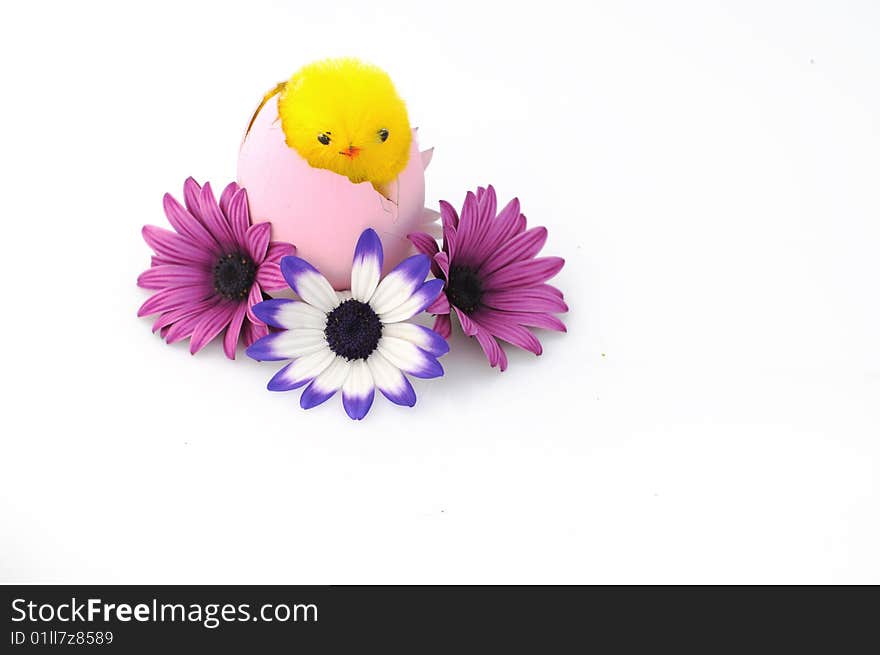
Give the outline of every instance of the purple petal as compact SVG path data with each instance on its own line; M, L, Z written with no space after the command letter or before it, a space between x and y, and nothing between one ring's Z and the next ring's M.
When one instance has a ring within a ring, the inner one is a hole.
M525 228L525 218L521 215L519 199L514 197L501 211L493 222L482 247L483 252L494 252L498 250L508 241Z
M445 339L450 339L452 333L451 322L449 314L437 315L432 329Z
M444 252L440 252L434 257L434 261L437 267L441 272L443 276L448 280L449 276L449 256Z
M423 232L415 232L406 236L413 244L417 250L421 253L431 257L439 252L439 247L435 238Z
M170 223L178 233L186 237L204 249L212 251L218 247L217 243L201 223L174 198L167 192L163 197L163 209Z
M247 312L247 304L241 303L235 310L226 331L223 344L224 352L229 359L234 360L239 339Z
M469 336L475 336L479 330L478 325L471 320L470 317L457 307L452 306L458 318L464 332Z
M447 225L454 229L458 228L459 220L458 214L455 209L451 204L444 200L439 200L441 219L444 229Z
M186 265L195 264L207 265L213 263L214 255L206 249L198 247L195 243L176 233L165 229L150 225L145 225L141 231L144 239L157 255L169 263Z
M178 265L159 265L145 271L138 277L137 285L146 289L162 289L168 287L199 286L204 288L209 286L211 282L211 276L207 270L190 266Z
M277 291L289 288L281 272L280 266L277 262L269 261L264 261L258 268L256 276L256 282L263 288L269 291Z
M544 245L547 238L547 229L543 227L537 227L516 236L503 245L505 246L492 253L487 253L486 258L479 270L483 276L488 276L510 264L515 262L527 260L535 257Z
M189 304L161 313L153 325L153 332L164 329L179 321L192 317L196 317L196 322L204 312L217 305L220 301L217 297L212 296L204 300L193 304Z
M449 314L451 310L451 307L445 292L438 295L436 300L426 307L425 311L432 314Z
M550 314L537 312L500 311L496 313L503 315L504 319L528 327L535 327L562 332L567 332L565 325L559 318Z
M530 331L513 321L502 313L482 308L473 314L473 319L480 327L484 328L494 336L502 339L515 346L538 355L542 354L542 347L539 341Z
M197 220L204 225L201 212L199 199L201 191L201 186L190 176L184 183L184 197L186 208Z
M225 196L230 188L235 188L235 193L227 200L227 204L224 208L223 197L221 197L221 211L227 215L236 243L245 243L246 235L250 225L250 221L246 190L239 188L236 183L231 183L224 192ZM260 260L254 260L259 263Z
M296 248L291 244L285 242L275 241L270 243L266 255L263 261L266 262L273 262L279 264L282 258L286 256L294 256L296 253Z
M533 287L518 288L507 290L494 290L488 291L483 295L481 300L482 304L499 310L527 312L567 312L569 308L562 298L548 285L537 285Z
M139 317L167 311L198 303L210 297L212 293L210 289L197 287L171 287L159 291L142 304L137 313Z
M239 245L235 240L231 227L226 218L221 211L215 199L209 182L202 187L200 195L199 204L205 225L220 245L223 250L230 250Z
M236 309L236 303L229 302L220 304L216 308L206 312L204 317L194 328L190 344L190 350L191 354L196 354L202 349L222 331L229 323Z
M312 381L314 378L292 379L290 375L294 362L291 362L276 373L270 380L266 388L271 391L282 392L292 390L300 387Z
M268 223L259 223L250 227L246 232L245 242L248 253L254 262L258 263L262 263L266 255L270 239L271 231L271 225Z
M501 371L505 371L508 365L507 356L495 338L490 335L485 329L479 329L475 337L483 350L489 362L491 367L498 366Z
M229 216L229 208L231 200L236 193L240 188L236 182L231 182L226 186L221 194L218 204L221 210L225 215Z
M243 339L245 347L248 347L256 341L269 333L268 327L262 323L253 323L249 321L246 321L243 330Z
M375 390L373 387L366 396L348 395L343 390L343 405L348 416L354 420L361 420L366 416L373 403L375 395Z
M557 257L544 257L514 263L485 277L483 281L486 289L502 289L521 286L532 286L542 283L556 275L564 265L564 259Z

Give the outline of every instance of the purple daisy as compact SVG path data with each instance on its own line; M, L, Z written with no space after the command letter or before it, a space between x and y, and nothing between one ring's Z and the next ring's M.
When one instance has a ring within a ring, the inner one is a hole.
M252 312L252 307L263 299L263 291L286 289L287 285L280 271L280 258L295 254L295 247L285 242L270 242L270 223L251 224L246 191L233 182L226 187L217 203L208 182L202 187L191 177L184 184L185 208L168 193L163 198L164 212L175 231L147 225L141 230L145 240L155 253L150 268L138 277L138 286L157 291L138 309L138 316L160 314L153 326L169 344L190 338L190 352L194 354L225 330L223 346L226 357L234 359L239 337L248 346L268 333L268 327Z
M273 299L255 305L254 312L266 323L280 330L261 339L248 348L247 355L259 361L292 360L269 381L268 390L287 391L308 385L300 397L301 408L309 409L323 403L341 390L344 409L352 419L359 420L367 414L373 402L376 388L394 404L409 406L415 405L416 395L406 374L423 379L443 376L443 368L437 359L449 350L446 341L434 331L408 321L436 300L444 284L439 280L424 281L430 269L430 258L420 254L407 258L381 279L384 250L375 230L367 229L361 235L355 249L351 277L351 292L336 292L327 280L309 263L299 257L285 257L281 262L281 272L301 300Z
M545 282L561 270L565 261L558 257L536 257L546 241L548 231L543 226L526 230L526 218L520 211L519 201L515 198L496 215L496 195L492 185L467 194L460 217L449 203L440 201L443 236L442 250L433 237L424 233L409 234L409 238L420 252L432 257L432 273L444 281L444 293L426 310L437 315L433 329L448 339L451 334L450 314L454 310L465 333L477 339L492 367L499 366L502 371L507 368L507 357L497 338L538 355L542 354L542 346L529 327L536 327L566 332L565 324L552 314L569 311L561 292Z

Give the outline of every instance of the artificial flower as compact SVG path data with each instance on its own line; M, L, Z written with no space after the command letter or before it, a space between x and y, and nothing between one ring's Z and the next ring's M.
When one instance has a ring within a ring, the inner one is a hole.
M265 336L248 348L247 355L259 361L293 360L269 381L268 390L287 391L309 384L300 397L301 408L308 409L323 403L341 389L344 409L352 419L361 420L369 411L377 388L394 404L409 406L415 405L416 395L406 374L421 378L436 378L444 373L438 359L450 349L444 338L428 328L407 322L435 301L444 286L441 280L424 281L430 269L430 258L420 254L405 259L382 279L383 249L377 232L367 228L361 235L356 245L351 272L351 291L337 293L322 274L300 257L283 257L280 271L300 300L272 299L257 304L253 310L261 320L280 331Z
M465 333L477 339L492 367L499 366L502 371L507 368L508 360L498 338L540 356L543 347L529 328L536 327L566 332L564 324L553 313L569 311L561 291L545 283L563 268L564 260L558 257L536 257L546 241L548 231L543 226L526 230L526 217L521 214L519 201L515 198L496 215L496 195L492 185L467 194L460 217L454 208L445 201L440 201L443 235L442 250L433 237L424 233L412 233L409 238L420 252L431 257L433 274L444 281L444 294L426 310L436 315L434 330L446 338L451 334L450 314L454 310Z
M163 198L164 212L175 231L147 225L142 230L143 237L155 253L151 267L138 277L138 286L157 291L138 309L138 316L160 314L153 326L170 344L190 337L190 352L195 354L225 330L223 348L227 358L234 359L239 337L248 345L269 333L267 326L253 314L252 307L263 299L263 290L271 291L288 287L279 269L282 257L295 254L295 248L288 243L270 242L270 223L251 224L246 191L235 183L228 184L217 203L208 182L202 187L190 177L184 184L184 207L168 193Z

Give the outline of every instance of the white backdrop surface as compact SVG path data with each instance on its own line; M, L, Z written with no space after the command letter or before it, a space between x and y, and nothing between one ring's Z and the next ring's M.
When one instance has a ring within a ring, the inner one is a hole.
M3 429L0 438L0 582L190 583L880 582L880 219L880 6L872 2L635 2L535 3L149 2L16 3L1 10L3 235ZM263 92L311 59L357 54L390 71L426 146L437 147L426 181L429 206L444 198L459 206L467 190L492 182L504 202L517 194L531 224L550 228L545 252L568 260L555 282L569 301L568 335L544 334L541 358L509 348L510 369L502 374L486 365L477 344L457 334L443 380L416 382L419 403L410 411L378 399L365 422L349 421L337 398L310 412L299 410L298 395L264 391L276 365L225 359L216 343L192 358L185 343L166 347L134 313L147 295L134 282L150 260L140 225L165 223L160 198L190 175L219 187L233 179L241 132Z

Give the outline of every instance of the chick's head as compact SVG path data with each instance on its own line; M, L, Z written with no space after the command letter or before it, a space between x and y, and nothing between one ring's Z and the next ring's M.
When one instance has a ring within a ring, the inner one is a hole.
M405 104L398 95L389 76L379 68L354 59L332 59L309 64L294 74L282 91L278 101L279 115L288 146L292 147L313 167L327 169L347 177L354 183L369 181L375 186L386 184L394 180L407 164L412 135Z

